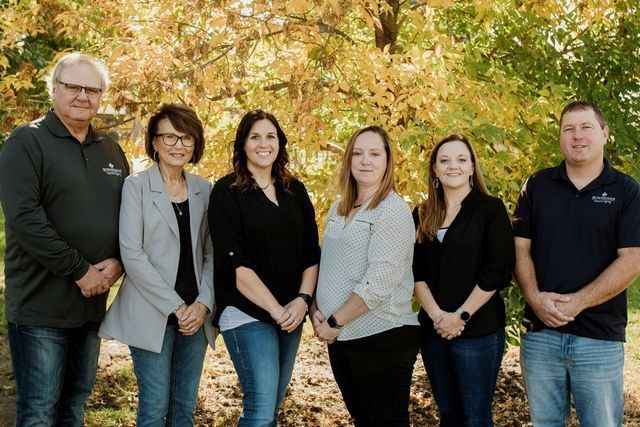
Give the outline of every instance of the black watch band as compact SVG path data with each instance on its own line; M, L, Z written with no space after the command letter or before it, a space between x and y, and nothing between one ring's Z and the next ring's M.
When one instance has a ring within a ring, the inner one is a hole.
M344 326L343 325L338 324L333 314L327 320L328 325L332 328L336 329L340 329Z
M296 296L302 298L308 307L310 306L313 300L311 295L304 293L300 293Z
M456 312L463 321L466 322L471 318L470 314L462 309L462 307L461 307L457 309Z

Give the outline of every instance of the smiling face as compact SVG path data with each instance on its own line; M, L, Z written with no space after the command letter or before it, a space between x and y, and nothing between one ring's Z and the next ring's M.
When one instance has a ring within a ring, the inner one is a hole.
M351 173L356 182L359 190L367 188L373 188L378 186L381 182L385 173L387 165L387 156L384 143L382 138L379 134L372 132L364 132L357 137L354 144L351 160Z
M262 169L271 169L279 151L279 141L277 135L277 129L269 119L262 119L254 123L244 143L244 149L247 159L247 168L251 171Z
M563 116L560 128L560 148L568 165L576 167L579 166L591 166L602 162L604 155L604 148L609 134L609 130L607 126L601 127L596 115L592 109L585 109L568 112Z
M465 187L470 188L470 177L473 175L474 169L471 153L465 143L458 140L455 140L442 144L438 150L433 168L436 176L445 190L456 189Z
M164 143L162 136L156 136L153 141L153 145L158 154L157 155L158 163L162 165L165 168L183 168L186 163L191 159L193 155L194 147L185 147L180 139L173 146L169 146ZM180 137L186 135L186 134L175 129L170 120L165 118L159 121L155 133L156 135L165 134L173 134Z
M52 87L52 103L55 113L66 127L79 128L88 127L91 121L95 116L100 105L101 95L88 96L85 90L81 90L79 93L74 93L56 80ZM66 65L62 70L59 76L58 80L65 83L75 85L87 87L101 88L102 84L101 75L92 64L85 62L77 62Z

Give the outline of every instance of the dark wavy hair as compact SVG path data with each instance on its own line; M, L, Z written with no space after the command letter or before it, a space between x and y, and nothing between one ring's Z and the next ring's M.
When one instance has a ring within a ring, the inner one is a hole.
M275 180L275 185L287 191L291 182L294 178L287 168L289 161L289 157L286 150L287 138L285 134L274 115L263 110L257 109L248 112L243 116L238 126L233 146L233 170L236 176L236 179L233 185L241 191L245 191L259 188L247 166L247 157L244 148L247 139L254 124L261 120L268 120L275 126L279 145L278 153L272 167L272 176Z
M164 119L168 119L177 131L193 136L195 140L194 148L192 158L188 161L191 163L198 163L204 154L205 143L203 125L196 112L191 108L185 105L176 103L170 104L162 104L153 114L149 120L145 135L145 151L149 158L156 161L155 150L153 145L153 141L156 135L158 123Z

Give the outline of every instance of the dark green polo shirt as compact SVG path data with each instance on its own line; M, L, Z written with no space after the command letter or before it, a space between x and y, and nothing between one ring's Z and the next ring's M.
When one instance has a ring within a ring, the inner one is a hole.
M104 316L107 293L89 298L83 297L75 281L85 274L90 265L111 257L119 258L118 227L121 188L129 170L128 162L120 146L105 135L91 128L84 142L80 144L51 110L42 118L15 129L4 145L0 157L0 198L5 216L6 247L5 262L5 299L7 320L16 324L55 327L77 327L90 322L100 322Z

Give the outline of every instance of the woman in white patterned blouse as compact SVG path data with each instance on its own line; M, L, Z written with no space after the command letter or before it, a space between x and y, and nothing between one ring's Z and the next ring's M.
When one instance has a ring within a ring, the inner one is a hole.
M415 233L411 213L407 203L395 192L393 155L388 135L381 127L367 126L356 131L349 140L340 170L339 197L329 211L323 241L316 300L310 309L316 335L329 344L329 356L333 372L346 404L356 426L409 426L408 404L412 371L419 345L419 328L416 314L411 309L411 298L413 291L413 276L411 266Z

